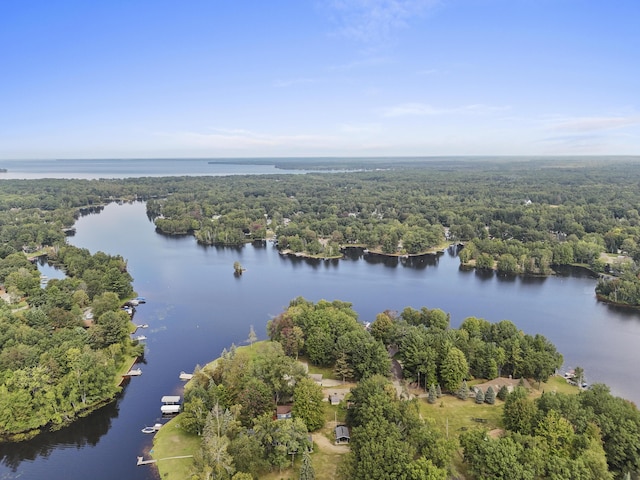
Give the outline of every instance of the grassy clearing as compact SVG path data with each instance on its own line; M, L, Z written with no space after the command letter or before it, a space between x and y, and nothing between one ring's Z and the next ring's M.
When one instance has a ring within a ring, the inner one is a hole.
M434 404L429 404L425 399L421 399L420 406L420 411L424 419L431 423L439 430L450 438L457 438L463 431L478 427L490 429L502 428L502 420L503 402L496 400L496 404L492 405L486 404L476 404L474 399L462 400L450 395L444 395ZM473 419L483 419L482 423Z
M175 456L190 455L197 451L200 445L200 437L185 432L179 428L180 420L180 415L179 415L163 426L155 435L152 449L149 453L151 454L152 458L158 460L157 465L160 478L170 480L189 479L192 469L192 458L162 460L162 459Z

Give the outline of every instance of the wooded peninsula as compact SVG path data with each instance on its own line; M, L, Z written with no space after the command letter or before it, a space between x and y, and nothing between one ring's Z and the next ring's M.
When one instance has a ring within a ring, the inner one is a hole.
M79 215L100 210L107 202L146 201L148 214L161 234L190 234L204 245L239 245L253 241L275 241L281 252L321 258L339 258L344 247L357 246L384 255L419 255L455 243L465 245L459 255L461 263L471 268L496 270L500 275L551 275L557 266L580 265L601 276L595 291L600 300L632 307L640 306L639 260L640 256L640 161L635 158L552 159L460 159L340 161L316 159L312 167L326 171L294 175L140 178L88 180L0 180L0 393L0 438L7 441L28 438L43 429L57 429L116 397L123 368L143 350L130 338L131 318L121 307L135 295L125 258L73 247L65 241ZM542 383L561 365L561 357L543 337L523 337L514 326L467 321L467 328L449 329L446 313L435 310L404 311L398 316L382 313L366 335L347 305L331 304L342 321L334 323L321 312L298 317L296 309L312 312L323 309L299 300L285 316L270 324L270 337L282 345L282 354L289 359L303 353L311 364L334 371L335 377L366 382L357 404L383 410L387 435L383 438L362 418L349 417L348 426L365 430L380 445L394 441L413 446L404 455L418 476L398 472L398 478L443 478L451 472L446 441L438 455L425 452L442 444L426 426L414 423L416 412L385 393L389 359L386 347L396 346L406 379L424 388L454 393L467 378L491 379L505 374ZM470 476L498 478L483 455L504 458L513 451L518 463L534 462L536 475L506 478L621 478L638 471L640 437L635 406L609 395L606 387L596 387L579 395L513 399L525 424L510 424L506 396L504 426L514 433L499 438L488 451L477 432L460 436ZM35 263L39 259L63 269L67 278L42 283ZM391 473L360 475L356 455L346 467L352 478L390 478ZM236 412L236 420L246 427L258 416L255 412ZM232 409L238 397L219 397L219 409ZM374 459L397 466L401 460L371 456L361 458L363 466ZM285 388L270 400L269 407L294 393ZM565 452L553 465L546 462L548 451ZM543 430L548 432L548 446L537 450ZM620 436L613 431L624 423L630 429ZM214 385L224 385L224 375L219 372ZM203 397L209 415L213 397ZM246 394L265 390L256 383ZM290 162L286 168L312 168ZM397 432L387 425L406 425ZM236 385L234 395L247 385ZM442 367L455 364L460 371Z

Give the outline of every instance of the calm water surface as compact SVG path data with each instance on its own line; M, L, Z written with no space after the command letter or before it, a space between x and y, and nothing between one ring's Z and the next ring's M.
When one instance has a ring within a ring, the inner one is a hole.
M506 279L459 270L459 261L451 252L410 261L401 261L357 254L340 261L313 261L280 256L271 243L234 248L201 247L190 237L168 237L157 234L141 203L107 206L102 213L80 218L71 244L126 257L136 291L148 300L135 311L134 323L150 325L142 332L148 337L142 376L132 378L117 401L59 433L45 434L32 441L1 447L0 478L59 479L155 479L152 467L136 467L136 456L148 454L152 441L139 430L158 421L161 395L182 394L182 385L178 378L180 371L192 371L195 365L209 362L233 342L242 345L252 324L260 337L264 339L266 322L285 308L293 297L302 296L312 301L337 299L352 302L362 321L372 321L377 313L387 309L402 311L405 306L439 308L451 313L454 328L468 316L479 316L493 322L508 318L526 333L543 333L564 353L566 367L583 366L589 382L608 382L614 393L640 402L640 386L635 366L639 359L640 315L599 304L594 297L595 280L585 275ZM238 260L247 270L240 279L233 275L233 263Z

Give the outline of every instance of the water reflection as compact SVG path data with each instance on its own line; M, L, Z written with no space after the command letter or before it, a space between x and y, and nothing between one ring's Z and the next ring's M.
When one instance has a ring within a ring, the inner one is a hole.
M527 285L532 286L541 285L546 282L546 281L548 277L539 276L527 275L523 275L521 278L521 282L523 285Z
M390 256L372 253L369 253L363 256L363 258L367 263L372 265L376 265L380 264L390 268L396 268L399 263L399 258L396 256Z
M69 426L58 431L44 433L31 440L17 443L6 443L0 444L0 463L16 473L22 461L33 461L40 457L47 458L55 450L74 448L79 450L86 446L95 446L110 429L112 420L118 416L119 410L119 399L85 417L76 420Z
M413 256L406 258L401 258L402 265L409 268L413 268L417 270L421 270L430 267L434 267L438 265L439 259L442 254L438 253L439 254L428 254L417 256Z
M475 270L475 277L479 280L483 282L491 280L494 278L494 274L493 270L480 269L476 269L478 270Z
M516 281L518 277L517 275L501 273L496 273L496 278L498 282L507 283L512 283Z

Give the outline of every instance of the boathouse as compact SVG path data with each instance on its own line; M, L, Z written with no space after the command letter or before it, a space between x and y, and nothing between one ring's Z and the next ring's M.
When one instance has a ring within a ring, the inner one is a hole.
M161 409L162 414L170 415L179 413L181 408L180 402L181 398L180 396L163 396L161 399L162 404Z

